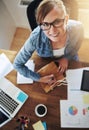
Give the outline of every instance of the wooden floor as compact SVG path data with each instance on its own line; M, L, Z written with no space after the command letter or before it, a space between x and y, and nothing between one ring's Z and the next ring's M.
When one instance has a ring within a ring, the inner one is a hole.
M17 51L18 52L23 45L24 43L30 35L30 32L32 32L28 29L22 28L18 28L17 27L16 32L13 39L10 49L11 50ZM78 54L79 54L80 61L89 62L89 38L88 40L86 39L85 38L80 49L79 50Z
M11 45L10 50L19 51L20 49L23 45L27 39L30 35L30 30L29 29L21 28L17 28L15 34Z

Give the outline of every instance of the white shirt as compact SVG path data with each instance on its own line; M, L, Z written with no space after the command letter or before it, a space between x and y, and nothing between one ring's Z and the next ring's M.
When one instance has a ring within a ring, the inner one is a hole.
M58 57L63 56L61 55L65 55L64 54L65 47L64 47L60 49L57 49L53 50L53 56Z

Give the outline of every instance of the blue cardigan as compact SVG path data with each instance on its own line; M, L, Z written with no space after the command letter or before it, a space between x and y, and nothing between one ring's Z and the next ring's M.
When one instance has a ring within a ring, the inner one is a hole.
M34 51L38 51L37 52L40 57L53 57L53 53L51 43L50 45L50 40L48 39L44 33L40 28L39 25L38 27L34 29L32 33L31 33L29 38L27 40L24 45L19 52L16 57L13 64L15 69L20 73L26 77L33 79L34 81L38 81L40 79L40 75L39 74L28 69L25 65L25 64L29 59L32 55ZM69 20L67 26L67 37L65 47L64 53L63 57L67 58L69 60L77 60L77 53L81 45L83 38L84 34L83 27L81 23L81 22L73 20Z

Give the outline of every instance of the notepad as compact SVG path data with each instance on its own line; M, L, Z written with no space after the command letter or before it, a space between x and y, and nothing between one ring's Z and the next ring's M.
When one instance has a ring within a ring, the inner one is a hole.
M18 72L17 73L17 84L29 84L33 83L33 80L30 78L28 78L22 75ZM26 64L25 64L30 70L34 71L35 67L34 61L33 60L29 60L29 62L28 60Z
M34 129L35 130L45 130L45 129L41 121L40 121L36 122L36 123L32 125Z

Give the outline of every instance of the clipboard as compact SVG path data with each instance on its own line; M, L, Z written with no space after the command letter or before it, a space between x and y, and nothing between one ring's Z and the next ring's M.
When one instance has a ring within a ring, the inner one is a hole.
M51 62L48 64L44 66L39 70L38 69L38 73L42 76L51 75L49 74L54 74L55 77L57 81L61 80L59 81L61 81L65 79L66 78L62 75L64 74L59 74L58 69L58 68L55 62L51 61L53 62ZM52 90L56 87L62 83L60 82L56 82L56 83L53 84L55 85L51 85L44 83L40 83L41 86L43 90L47 93Z

